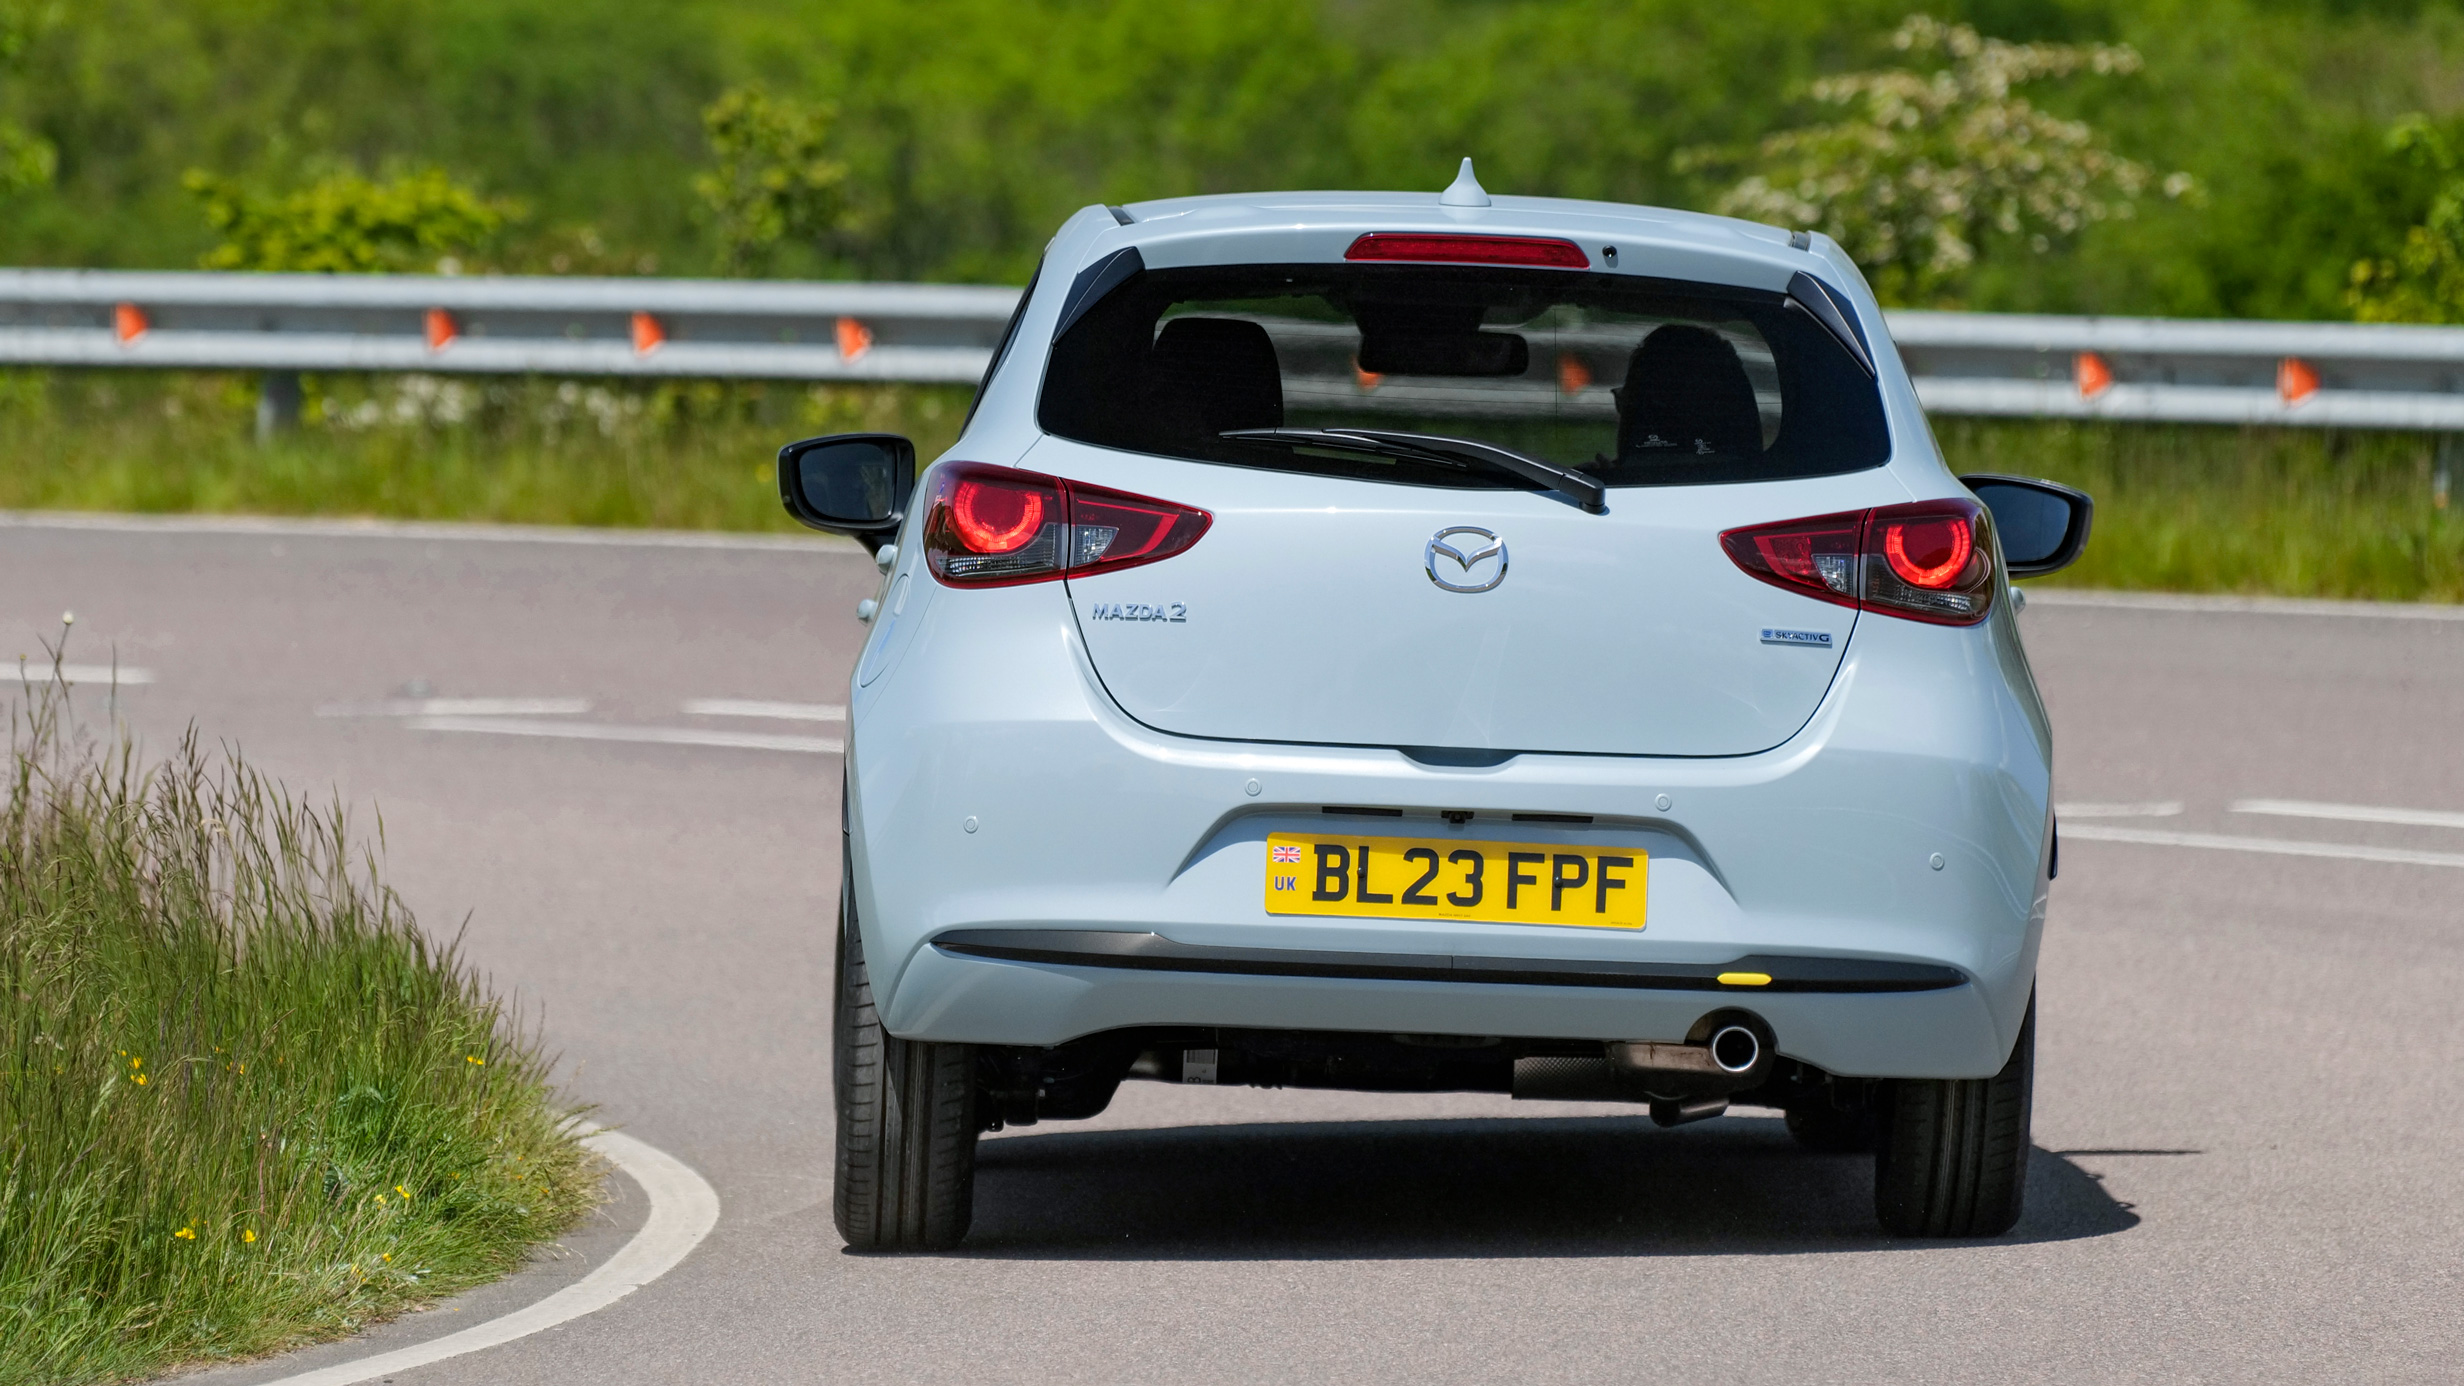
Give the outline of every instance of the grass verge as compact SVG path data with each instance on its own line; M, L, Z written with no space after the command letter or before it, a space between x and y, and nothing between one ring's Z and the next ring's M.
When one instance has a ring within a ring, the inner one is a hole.
M930 458L956 438L970 395L964 387L819 387L767 383L598 383L417 377L309 379L302 426L265 447L252 441L256 380L248 376L128 372L0 371L0 508L329 515L791 532L777 499L771 458L782 441L827 432L873 430L907 433ZM2053 581L2082 586L2398 600L2464 601L2464 507L2446 507L2436 441L2424 435L1946 419L1934 426L1955 469L2047 476L2086 488L2098 498L2097 534L2079 565Z
M2464 507L2448 503L2458 465L2441 462L2436 440L2422 435L2138 425L1936 420L1937 436L1955 471L2034 474L2078 486L2095 496L2098 509L2091 543L2076 566L2047 581L2071 586L2403 601L2464 601Z
M312 809L232 757L208 757L192 733L165 763L143 766L126 743L102 747L71 732L64 690L55 685L14 708L7 798L0 821L0 1382L92 1382L152 1374L183 1363L248 1356L334 1336L516 1268L532 1245L566 1229L598 1198L598 1164L573 1140L540 1051L455 951L420 932L336 807Z

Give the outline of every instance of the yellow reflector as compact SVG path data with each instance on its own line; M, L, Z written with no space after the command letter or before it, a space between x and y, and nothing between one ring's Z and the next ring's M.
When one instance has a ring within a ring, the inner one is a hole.
M1717 981L1723 985L1738 986L1763 986L1769 984L1772 979L1768 974L1757 972L1726 972L1717 975Z

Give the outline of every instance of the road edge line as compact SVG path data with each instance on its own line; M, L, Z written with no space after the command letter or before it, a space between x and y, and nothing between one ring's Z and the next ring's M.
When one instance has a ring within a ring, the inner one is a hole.
M2464 603L2407 603L2203 593L2178 593L2086 588L2031 588L2026 591L2027 605L2063 608L2093 608L2169 612L2249 614L2442 621L2464 621Z
M643 1226L611 1257L580 1280L524 1308L435 1339L367 1357L269 1381L261 1386L345 1386L509 1343L602 1309L665 1274L686 1258L713 1229L721 1209L716 1191L699 1173L671 1155L632 1136L602 1128L586 1133L581 1142L641 1186L651 1206Z
M2356 844L2325 843L2299 840L2115 827L2101 824L2061 825L2058 836L2067 839L2238 851L2265 854L2464 869L2464 854L2431 852Z

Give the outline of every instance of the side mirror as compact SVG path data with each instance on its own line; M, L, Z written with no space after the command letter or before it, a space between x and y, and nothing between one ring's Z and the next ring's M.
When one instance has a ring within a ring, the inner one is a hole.
M916 476L914 444L904 437L886 434L844 434L804 440L783 447L778 456L777 473L784 507L797 521L810 527L855 538L875 552L895 535L913 492Z
M2006 569L2013 579L2038 576L2057 571L2075 561L2089 538L2094 502L2086 493L2041 479L1979 474L1959 478L1989 510L2001 542Z

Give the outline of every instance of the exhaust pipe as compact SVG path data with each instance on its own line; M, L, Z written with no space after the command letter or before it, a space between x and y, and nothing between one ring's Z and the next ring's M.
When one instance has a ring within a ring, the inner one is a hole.
M1759 1085L1767 1075L1774 1058L1767 1030L1757 1018L1740 1011L1722 1011L1699 1018L1684 1043L1633 1041L1608 1044L1607 1057L1629 1084L1659 1098L1680 1099L1719 1096Z
M1763 1046L1759 1035L1747 1026L1731 1023L1714 1032L1706 1047L1715 1066L1725 1073L1739 1075L1751 1074L1761 1062Z
M1725 1096L1678 1099L1654 1099L1648 1109L1655 1125L1665 1128L1674 1127L1723 1115L1730 1104Z
M1511 1092L1516 1098L1589 1101L1631 1101L1651 1104L1653 1119L1665 1127L1721 1115L1731 1093L1760 1086L1770 1071L1775 1055L1762 1022L1745 1011L1723 1010L1698 1018L1685 1042L1629 1041L1607 1043L1602 1057L1526 1057L1514 1062Z

